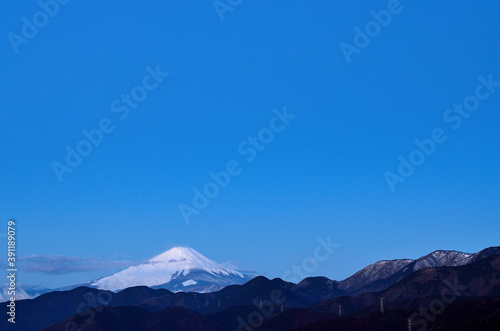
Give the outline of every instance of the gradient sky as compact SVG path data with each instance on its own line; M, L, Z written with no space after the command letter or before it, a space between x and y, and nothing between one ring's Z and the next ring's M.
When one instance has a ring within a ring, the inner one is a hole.
M190 246L217 262L230 261L241 268L271 277L281 277L283 273L313 254L318 237L329 237L340 246L309 275L322 275L339 280L380 259L417 258L439 248L473 252L499 244L500 86L455 130L442 118L446 111L475 93L479 75L500 82L500 3L460 1L400 1L399 12L348 63L339 45L343 42L354 45L355 27L363 29L373 18L369 11L387 9L388 1L316 2L247 0L224 13L222 22L211 1L86 2L70 0L15 52L8 34L22 35L23 17L31 21L41 7L35 2L5 1L0 4L1 55L0 97L0 209L5 229L9 218L17 219L18 256L65 261L66 257L81 258L80 267L95 271L65 273L75 267L71 262L62 274L33 273L40 265L26 265L19 270L19 283L59 286L90 280L120 269L104 270L108 261L138 261L148 259L174 246ZM242 170L187 226L178 208L181 203L192 204L193 188L201 189L210 181L209 172L223 170L230 159L238 161ZM397 172L399 154L406 158L416 147L414 140L429 138L435 128L442 128L448 137L403 183L397 183L393 193L383 176L386 171ZM85 137L81 131L98 128L102 118L109 118L115 127L72 172L64 174L61 183L53 171L52 162L65 162L66 146L74 148ZM238 151L239 144L269 125L274 109L284 109L297 116L250 163ZM157 66L170 74L123 120L111 110L112 103L141 83L148 70Z

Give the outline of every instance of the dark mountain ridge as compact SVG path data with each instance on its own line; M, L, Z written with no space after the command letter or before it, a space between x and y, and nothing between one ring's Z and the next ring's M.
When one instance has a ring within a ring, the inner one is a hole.
M477 301L493 296L500 297L500 256L498 247L492 247L468 257L470 263L453 266L440 266L432 268L420 268L416 265L420 260L429 263L456 264L457 258L446 259L441 250L437 253L392 269L382 266L385 271L374 281L360 288L352 288L353 281L360 275L364 277L369 273L362 273L350 279L351 289L354 295L339 288L342 282L333 281L325 277L309 277L296 284L284 281L278 278L270 280L262 276L257 277L242 285L230 285L217 292L205 293L187 292L174 292L164 289L154 289L144 286L131 287L116 293L87 287L79 287L69 291L54 291L33 299L16 301L18 315L15 325L24 330L37 330L70 318L72 323L85 323L85 328L91 327L84 321L92 317L98 327L106 328L104 324L99 326L98 315L103 318L103 322L122 318L125 307L135 314L135 307L138 315L164 322L159 313L167 310L171 316L176 314L172 307L183 308L176 312L183 316L191 312L201 324L215 328L230 329L249 323L249 316L263 316L257 327L274 328L281 322L291 328L303 327L308 323L313 323L338 317L340 304L344 316L363 317L376 313L380 298L383 297L387 309L409 311L424 306L444 293L457 302L466 298L470 301ZM132 327L134 319L126 318L127 327ZM7 329L6 321L0 321L0 328ZM385 288L378 291L367 291L376 286ZM206 324L205 318L211 320L214 324ZM460 254L453 254L461 259Z

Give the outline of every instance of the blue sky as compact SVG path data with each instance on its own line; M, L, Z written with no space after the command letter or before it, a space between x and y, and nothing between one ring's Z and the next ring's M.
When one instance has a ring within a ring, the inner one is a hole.
M215 261L227 261L270 277L278 277L313 254L319 238L329 237L340 246L309 275L322 275L339 280L380 259L417 258L439 248L473 252L499 243L500 93L499 86L479 87L483 101L475 97L481 77L500 83L499 4L494 1L478 4L462 1L388 1L336 3L329 1L314 3L254 0L242 2L219 14L211 1L151 1L144 3L70 1L45 21L37 2L2 2L0 25L2 40L0 119L1 213L5 223L11 218L17 219L17 248L20 257L33 256L19 272L19 283L61 286L100 277L120 268L122 261L143 261L174 246L190 246ZM231 160L238 162L240 173L186 224L178 205L193 205L194 188L201 190L212 180L208 173L222 171ZM68 146L74 150L86 138L82 131L97 129L103 120L111 128L71 172L65 172L60 182L53 168L54 161L64 165ZM284 109L295 116L249 163L238 147L252 136L269 133L270 120ZM447 137L405 178L398 173L399 155L406 159L418 148L414 139L427 140L438 127ZM390 22L368 32L370 41L347 59L340 46L343 42L356 48L356 28L376 27L372 13L392 9ZM46 259L55 264L79 258L80 272L40 273L29 261ZM476 111L468 111L457 129L443 118L448 109L465 101L479 100ZM390 171L405 181L389 186L385 174ZM134 92L140 101L127 106L121 97ZM36 19L40 26L36 33L23 25ZM168 74L155 80L150 74L157 69ZM128 116L123 111L111 110L114 105L128 107ZM113 260L113 270L103 270L103 265Z

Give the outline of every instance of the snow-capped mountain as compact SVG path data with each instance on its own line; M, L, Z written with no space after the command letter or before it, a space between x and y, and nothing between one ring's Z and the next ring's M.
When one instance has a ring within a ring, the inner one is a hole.
M338 288L349 293L358 293L382 290L400 280L411 273L424 269L441 267L460 266L466 265L485 258L489 256L500 254L500 247L491 247L474 254L466 253L450 250L438 250L431 253L416 260L408 259L386 260L380 261L370 265L359 271L355 274L340 282Z
M455 251L438 250L431 253L417 260L413 268L414 271L418 271L418 270L437 267L448 266L457 266L464 265L470 263L475 254L472 254Z
M395 274L403 268L415 260L408 259L398 259L396 260L384 260L380 261L368 266L346 279L340 282L338 288L347 292L358 289L362 288L378 279L386 279Z
M228 285L245 283L254 277L228 268L207 258L192 248L186 247L175 247L152 258L146 263L131 267L107 277L102 278L90 283L90 286L113 291L117 291L129 287L142 285L154 288L163 288L174 292L183 291L209 292L218 290Z

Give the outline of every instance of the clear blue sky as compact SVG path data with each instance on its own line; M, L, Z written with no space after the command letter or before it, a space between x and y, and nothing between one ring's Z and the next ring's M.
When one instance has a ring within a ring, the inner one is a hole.
M37 2L4 1L0 4L1 66L0 131L0 212L6 228L8 218L16 218L19 256L39 255L38 260L55 255L81 258L83 265L107 260L143 261L176 245L190 246L215 261L227 261L270 277L278 277L313 253L319 237L329 236L341 246L311 274L343 279L363 267L380 259L415 258L440 248L473 252L499 243L500 149L500 86L482 101L456 129L442 118L446 111L475 93L481 76L500 82L500 5L496 0L479 3L451 0L432 2L402 0L387 25L374 33L368 46L351 55L349 64L340 46L343 41L354 47L355 27L362 29L374 19L370 12L387 9L388 1L345 2L245 1L219 16L210 1L150 1L143 3L68 1L46 23ZM211 179L208 172L222 170L230 160L236 160L242 170L187 226L179 210L179 204L192 204L193 188L202 189ZM392 192L383 174L389 171L397 175L400 154L406 159L416 147L414 140L429 138L435 128L441 128L448 137ZM71 173L64 173L60 182L51 164L65 162L67 145L73 148L106 117L114 128ZM285 108L296 117L250 162L238 150L238 145L268 126L276 110ZM129 94L156 65L169 74L123 119L110 106L124 94ZM26 284L67 285L111 273L96 266L94 271L51 275L20 270L19 281ZM26 38L12 42L13 34L23 38L23 16L31 23L34 17L41 26L36 34L25 27Z

